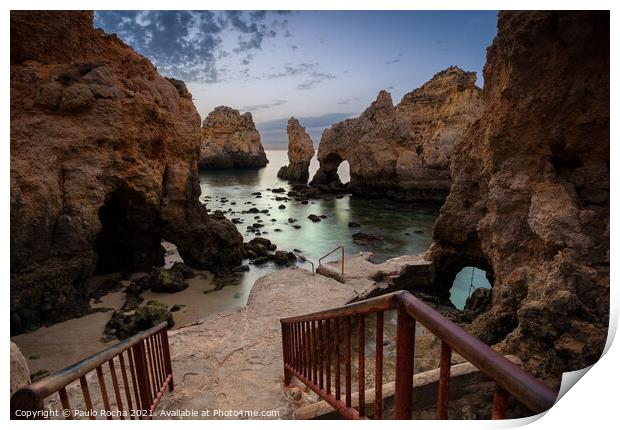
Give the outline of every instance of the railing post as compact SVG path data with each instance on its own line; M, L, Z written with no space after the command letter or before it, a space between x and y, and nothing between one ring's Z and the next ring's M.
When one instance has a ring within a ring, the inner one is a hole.
M166 370L166 373L170 375L170 380L168 385L169 391L174 391L174 381L172 368L171 361L171 357L169 344L167 327L162 329L162 335L164 354L164 358Z
M283 369L284 373L284 385L289 386L291 382L291 375L287 370L286 365L289 364L288 359L289 361L287 343L287 326L283 323L281 323L282 343L283 359L284 365Z
M141 407L143 411L150 411L151 402L152 402L148 372L146 361L146 355L144 345L142 341L140 341L132 347L138 385L140 396Z
M440 370L440 374L438 388L438 397L436 415L437 420L444 420L447 418L449 394L449 385L451 366L451 357L452 351L450 346L443 340L441 343Z
M411 419L412 413L412 398L414 367L415 328L416 322L399 304L397 311L398 316L397 325L396 356L395 402L395 419Z
M43 419L45 417L33 415L37 412L43 411L44 410L42 398L33 390L27 387L18 390L13 395L10 402L11 416L12 419ZM30 412L34 414L30 417L24 416L24 412Z
M508 393L501 387L496 383L493 401L492 410L492 420L498 420L505 419L506 415L507 402L508 398Z

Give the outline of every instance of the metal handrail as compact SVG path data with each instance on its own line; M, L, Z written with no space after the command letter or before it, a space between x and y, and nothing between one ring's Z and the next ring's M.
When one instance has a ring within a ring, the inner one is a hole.
M511 395L533 412L540 413L549 409L555 402L557 394L547 386L408 292L400 291L336 308L295 317L281 319L282 326L285 382L290 384L290 377L294 375L330 404L345 418L366 418L364 411L364 371L363 367L365 334L363 329L365 316L374 312L377 316L376 369L382 369L383 357L383 312L396 309L398 313L396 348L395 419L410 419L412 411L412 391L415 329L416 321L442 340L437 418L445 419L447 415L450 358L453 350L471 363L496 383L492 414L493 419L505 417L507 395ZM359 377L359 405L357 410L351 406L350 348L350 326L352 317L357 317L359 342L358 351L361 369ZM345 325L345 355L347 370L345 402L340 399L340 343L338 329L341 319ZM376 375L375 418L381 418L382 398L382 374L379 370ZM335 338L333 344L336 373L334 380L337 389L332 394L330 367L331 352L330 325ZM322 383L324 366L326 371L326 384ZM317 341L323 348L316 348Z
M326 254L318 260L318 264L319 268L321 265L321 261L333 253L340 249L341 251L341 274L344 275L344 246L340 245L331 251Z
M144 411L153 412L162 398L167 387L171 392L174 388L167 330L168 322L163 322L151 328L119 342L95 354L16 391L11 398L11 417L16 418L25 418L18 415L16 411L43 411L43 401L58 391L63 409L72 411L66 388L71 383L79 379L86 406L92 411L93 407L85 375L96 369L105 410L109 412L110 408L102 367L107 361L111 375L117 407L123 412L123 404L113 359L118 357L125 394L125 399L131 411ZM149 416L142 414L132 414L131 418L149 418ZM131 381L134 395L132 399L129 381ZM128 360L126 364L123 355L124 351ZM29 418L41 418L41 416L34 415ZM72 413L65 418L73 419ZM135 399L135 408L132 406Z
M304 256L300 254L295 253L296 256L303 261L308 263L311 264L312 268L312 273L314 276L315 272L315 266L313 262Z

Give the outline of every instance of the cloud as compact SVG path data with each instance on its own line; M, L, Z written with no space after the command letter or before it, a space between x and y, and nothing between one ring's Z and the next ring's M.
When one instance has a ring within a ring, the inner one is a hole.
M241 64L246 65L253 59L249 54L261 49L265 40L276 37L279 31L287 31L288 19L272 19L272 16L284 16L287 12L245 11L212 12L208 11L96 11L94 24L109 33L115 33L137 51L151 60L163 75L171 76L188 81L205 82L218 82L226 77L219 72L217 64L218 60L229 57L231 53L223 50L223 40L230 33L236 37L236 45L231 52L235 54L245 54Z
M351 98L347 98L336 102L337 105L347 105L351 103L352 102L357 101L361 99L361 97L355 97Z
M269 103L259 104L243 106L241 109L245 111L251 111L251 112L268 109L277 106L284 104L288 102L287 100L279 100L279 99Z
M254 56L253 54L248 54L241 62L242 65L249 65L252 60L253 60Z
M333 74L320 71L318 63L300 63L296 64L288 63L280 70L263 75L265 79L276 79L294 76L305 76L306 78L304 82L298 84L297 89L304 90L313 88L325 80L337 79L337 76Z
M270 73L264 76L264 78L269 79L276 79L286 77L299 75L303 74L310 73L315 70L318 65L317 63L297 63L299 64L286 63L282 69L278 71Z
M384 63L387 65L389 65L398 63L402 60L398 59L391 59L393 60L389 60Z
M297 88L299 90L306 90L311 89L315 87L319 84L326 80L336 79L336 76L332 74L319 72L311 72L311 79L308 80L298 85Z

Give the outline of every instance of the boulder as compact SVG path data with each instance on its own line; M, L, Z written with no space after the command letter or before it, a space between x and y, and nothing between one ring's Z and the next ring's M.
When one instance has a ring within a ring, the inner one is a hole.
M485 311L490 307L492 298L492 290L485 288L477 288L472 292L471 296L467 298L464 309L467 312L471 315L475 316Z
M313 143L309 135L305 130L305 128L300 125L298 120L294 118L290 118L287 125L288 143L288 153L289 165L281 167L277 175L279 178L294 181L306 183L309 177L309 165L311 160L314 155L314 148Z
M184 263L180 262L175 262L172 266L170 270L176 272L178 272L183 278L184 279L190 279L195 277L196 275L191 268Z
M383 239L381 237L361 232L352 234L353 242L359 245L374 245L378 244L383 243Z
M200 148L199 168L237 168L241 167L252 168L264 167L268 162L257 130L253 121L251 113L240 114L238 110L225 106L219 106L214 109L205 119L202 125L202 138Z
M177 270L160 268L156 268L150 275L149 284L151 291L160 293L173 293L181 291L185 289L189 286L181 272Z
M120 340L125 339L150 328L155 326L160 323L166 321L168 322L168 330L174 326L174 320L171 312L165 304L152 299L143 306L139 306L134 310L128 312L121 310L114 312L111 319L106 325L104 333L109 336L115 336Z
M27 361L22 354L18 346L14 343L10 341L10 395L12 395L19 389L30 384L31 382L30 373Z
M279 250L277 251L276 251L273 257L273 260L276 264L289 266L294 263L297 259L297 258L293 252L290 252Z

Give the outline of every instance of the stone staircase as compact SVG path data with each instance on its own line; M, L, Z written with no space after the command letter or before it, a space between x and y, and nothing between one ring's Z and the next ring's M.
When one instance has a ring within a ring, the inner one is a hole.
M339 282L344 284L345 283L345 279L343 274L339 273L336 269L331 267L327 265L321 265L316 269L316 273L321 275L335 280Z

